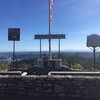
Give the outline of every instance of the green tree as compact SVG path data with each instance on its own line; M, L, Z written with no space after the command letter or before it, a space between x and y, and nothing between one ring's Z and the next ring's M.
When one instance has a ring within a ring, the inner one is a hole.
M73 63L75 64L71 64L71 69L79 70L83 70L84 69L82 65L77 63Z

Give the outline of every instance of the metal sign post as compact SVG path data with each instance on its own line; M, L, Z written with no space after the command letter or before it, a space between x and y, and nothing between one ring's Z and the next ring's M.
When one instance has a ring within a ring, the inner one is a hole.
M18 67L16 54L15 53L15 41L20 41L20 28L9 28L8 31L8 41L13 41L13 58L12 56L13 62L13 68L16 67Z
M96 62L95 64L96 60L95 54L96 50L96 47L93 47L93 51L94 63L94 72L95 70Z
M41 58L41 38L40 40L40 60Z
M60 58L60 38L59 40L59 49L58 47L59 51L58 57Z
M15 41L13 41L13 66L14 68L15 56Z

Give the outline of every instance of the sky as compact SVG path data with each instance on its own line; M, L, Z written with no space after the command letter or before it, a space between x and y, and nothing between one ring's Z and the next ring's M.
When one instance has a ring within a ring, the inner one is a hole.
M48 4L48 0L0 0L0 51L6 52L7 51L12 51L12 46L13 42L12 41L8 41L8 28L20 28L20 41L17 41L16 44L16 51L39 51L39 40L35 40L34 37L35 34L48 34L49 30L49 17ZM90 49L86 47L87 36L92 34L96 34L100 35L100 0L53 0L53 19L51 27L51 33L54 34L60 34L58 33L64 34L66 35L66 39L61 40L61 51L90 51ZM58 51L58 40L53 40L51 41L52 45L52 51ZM48 51L48 40L42 40L42 51Z

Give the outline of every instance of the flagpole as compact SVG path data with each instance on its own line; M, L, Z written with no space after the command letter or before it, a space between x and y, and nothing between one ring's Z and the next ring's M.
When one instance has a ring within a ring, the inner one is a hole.
M51 28L50 15L50 0L49 1L49 59L52 59L51 50Z

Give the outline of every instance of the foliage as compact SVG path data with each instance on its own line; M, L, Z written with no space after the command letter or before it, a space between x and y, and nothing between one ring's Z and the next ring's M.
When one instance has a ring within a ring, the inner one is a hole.
M33 66L36 65L36 59L23 59L25 60L18 61L18 67L21 68L28 68Z
M9 68L9 63L8 62L0 61L0 70L5 70Z
M67 55L63 53L61 54L59 58L58 58L58 54L56 53L55 52L52 56L53 59L58 59L62 59L62 64L66 66L64 68L67 66L72 69L82 70L89 71L93 71L94 70L93 63L93 58L91 57L85 57L87 56L83 57L77 53L73 55ZM33 66L36 65L37 65L38 61L37 60L39 57L39 55L35 55L35 58L25 59L18 61L18 67L23 68L35 67ZM9 64L11 63L5 61L1 61L0 64L0 70L8 69L9 68ZM95 68L98 72L100 69L100 57L98 57L100 56L96 57L96 68ZM43 56L42 57L43 59Z
M93 71L94 70L93 65L93 58L91 57L84 57L80 56L77 52L75 55L70 55L62 54L60 55L60 59L62 59L63 66L64 65L65 65L69 67L69 68L82 70L89 71ZM100 57L97 57L96 60L96 70L100 70ZM57 55L54 57L57 58Z
M82 70L84 69L82 65L77 63L73 63L75 64L71 64L71 69Z

